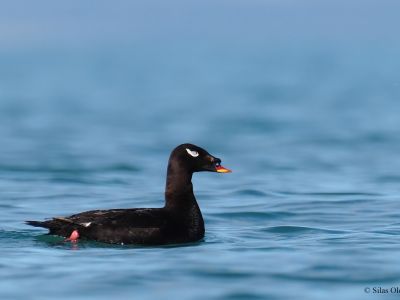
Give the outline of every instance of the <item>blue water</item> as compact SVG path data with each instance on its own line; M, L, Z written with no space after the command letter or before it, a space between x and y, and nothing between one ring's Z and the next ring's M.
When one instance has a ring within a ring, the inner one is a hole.
M207 44L191 42L160 45L153 41L114 47L71 48L59 47L0 50L0 299L339 299L395 299L399 294L372 294L373 287L389 289L400 285L400 214L399 210L400 180L400 65L398 44L385 45L374 41L299 44L217 41ZM183 142L195 143L222 159L223 165L233 170L233 174L198 173L193 178L196 195L205 219L206 235L201 242L179 246L153 247L114 246L85 242L73 245L55 237L44 236L45 231L25 225L24 220L36 220L94 209L162 206L167 160L171 149ZM366 295L365 288L370 288L370 295Z

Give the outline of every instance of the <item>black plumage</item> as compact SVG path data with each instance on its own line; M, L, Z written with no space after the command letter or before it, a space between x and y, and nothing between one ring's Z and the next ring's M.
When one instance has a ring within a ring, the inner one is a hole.
M165 205L161 208L141 208L98 210L88 211L66 217L57 217L44 221L26 221L30 225L49 229L49 234L67 237L76 229L79 233L80 238L115 244L132 244L155 245L192 242L202 239L205 231L203 218L195 197L191 180L193 172L208 171L225 173L231 172L220 165L221 160L209 154L206 150L191 144L182 144L174 149L169 157L165 194Z

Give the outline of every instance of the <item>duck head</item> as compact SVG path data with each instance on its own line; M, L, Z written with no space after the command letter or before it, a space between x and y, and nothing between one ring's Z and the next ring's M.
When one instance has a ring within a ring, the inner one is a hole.
M192 172L197 172L206 171L222 173L229 173L232 171L222 166L221 165L221 159L215 157L209 153L204 149L198 146L191 144L187 143L178 146L172 151L170 160L176 160L188 170Z

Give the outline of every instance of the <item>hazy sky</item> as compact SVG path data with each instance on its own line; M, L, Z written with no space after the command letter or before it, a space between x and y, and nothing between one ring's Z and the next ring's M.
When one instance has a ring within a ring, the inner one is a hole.
M101 43L132 43L143 41L159 41L184 42L191 39L207 42L225 41L233 42L238 38L242 41L284 41L317 39L332 42L336 40L380 42L396 43L399 38L398 30L400 26L400 1L388 0L375 1L367 0L333 1L311 0L250 0L176 1L149 0L143 1L73 0L65 2L50 0L25 1L21 0L0 1L0 47L7 48L34 46L89 46Z

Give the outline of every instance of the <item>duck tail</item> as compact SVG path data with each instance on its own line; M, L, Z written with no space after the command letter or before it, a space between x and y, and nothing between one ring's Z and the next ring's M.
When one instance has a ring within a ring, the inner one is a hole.
M35 227L39 227L48 228L47 224L45 223L47 222L37 221L25 221L25 224L30 225Z
M73 221L63 217L56 217L50 220L40 221L25 221L26 224L29 225L36 227L40 227L45 228L49 230L49 234L53 234L63 236L65 237L70 236L71 232L76 229L86 229L85 227L80 224L74 223Z

